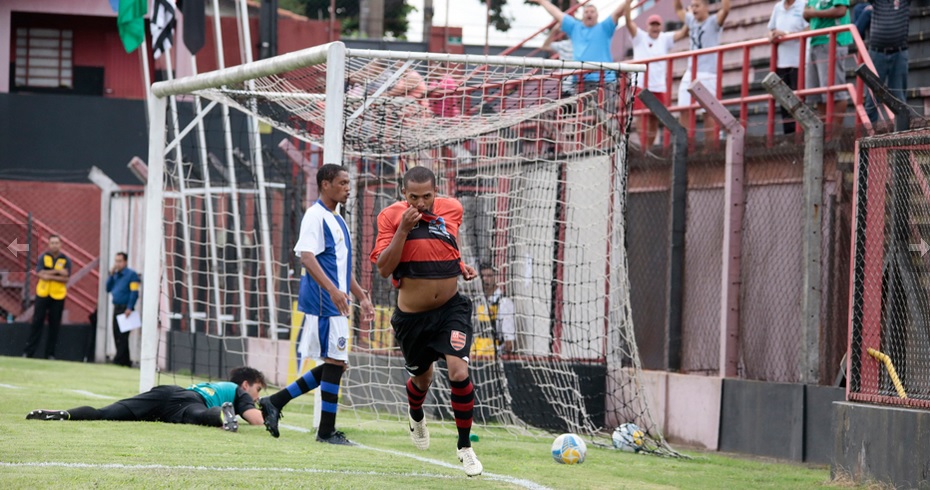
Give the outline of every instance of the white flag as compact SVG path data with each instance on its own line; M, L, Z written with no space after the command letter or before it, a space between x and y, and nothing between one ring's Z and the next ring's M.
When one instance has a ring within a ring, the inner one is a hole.
M171 48L176 24L176 13L175 0L154 0L152 19L150 25L151 34L153 41L153 58L158 59L167 49Z

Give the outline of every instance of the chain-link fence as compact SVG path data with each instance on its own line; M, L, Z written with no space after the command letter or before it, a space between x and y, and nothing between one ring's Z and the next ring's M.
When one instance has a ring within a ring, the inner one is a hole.
M738 302L724 306L721 295L724 261L734 260L723 253L726 213L727 173L723 141L718 152L703 146L689 146L684 263L681 301L680 351L676 351L674 326L670 326L669 309L677 306L669 300L670 224L671 149L651 149L664 159L636 153L631 160L629 223L631 294L637 338L644 364L651 368L720 375L722 312L738 307L738 351L737 374L740 378L778 382L834 383L845 349L848 302L849 192L843 170L851 167L851 141L837 140L827 148L822 179L822 195L819 205L820 220L819 277L820 304L812 307L820 323L813 355L809 356L802 316L804 265L802 254L806 238L804 228L804 148L802 132L767 142L764 132L750 121L746 139L741 186L743 210L742 226L733 235L740 245L738 260ZM810 379L803 375L808 367L813 371Z
M0 310L2 321L31 322L38 278L35 272L37 260L48 248L48 238L57 234L62 240L61 252L71 259L71 280L68 287L62 320L62 324L85 324L96 306L98 273L96 260L99 243L100 204L100 189L91 184L48 182L0 181L0 265Z
M849 356L849 398L853 400L930 407L930 281L927 236L930 231L930 132L926 129L862 139L858 143L853 260L852 314Z

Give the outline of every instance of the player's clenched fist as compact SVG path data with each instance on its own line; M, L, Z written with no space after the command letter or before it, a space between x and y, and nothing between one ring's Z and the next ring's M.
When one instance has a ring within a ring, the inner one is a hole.
M406 234L413 230L417 224L422 218L422 214L416 208L411 206L405 210L401 217L400 229Z

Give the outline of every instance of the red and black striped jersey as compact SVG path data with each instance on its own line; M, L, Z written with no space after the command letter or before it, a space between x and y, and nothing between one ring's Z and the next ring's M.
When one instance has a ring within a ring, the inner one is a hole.
M433 213L423 213L422 219L408 235L402 253L401 259L393 274L393 285L399 288L402 277L437 279L456 277L463 272L460 253L457 243L458 230L462 222L463 210L461 203L454 198L436 197L433 206ZM405 200L390 206L381 211L378 217L378 234L374 248L370 256L372 262L376 263L380 255L390 244L399 226L402 214L410 206Z

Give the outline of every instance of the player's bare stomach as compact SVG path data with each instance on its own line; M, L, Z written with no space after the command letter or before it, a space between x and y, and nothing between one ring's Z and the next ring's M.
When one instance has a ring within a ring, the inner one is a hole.
M441 279L424 279L402 278L398 296L398 308L402 311L408 313L417 313L432 310L441 306L451 299L457 292L457 277Z

